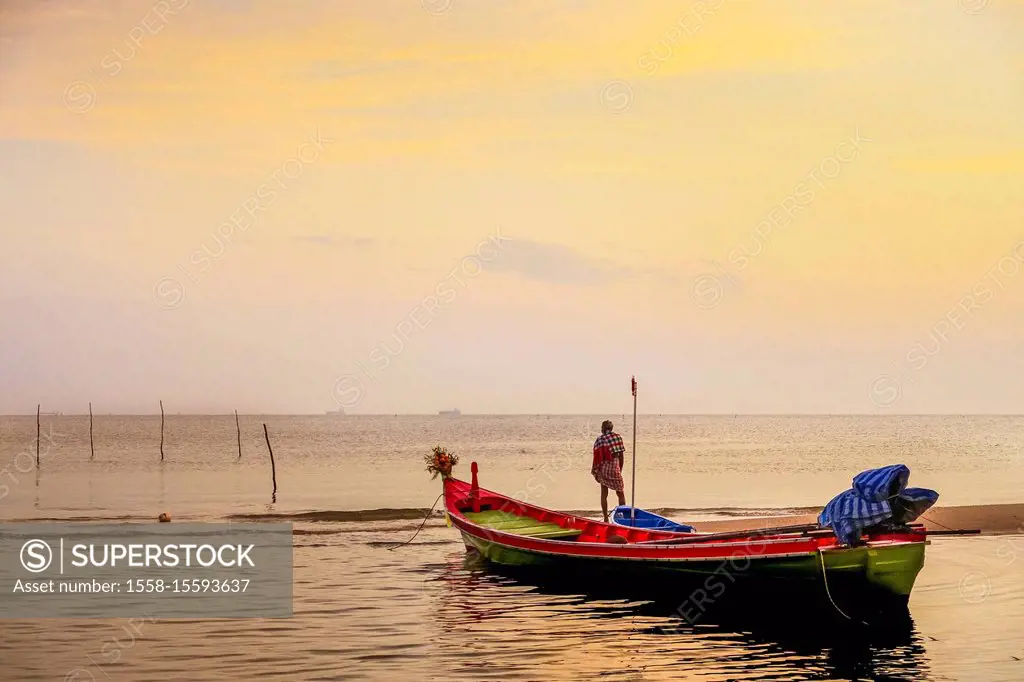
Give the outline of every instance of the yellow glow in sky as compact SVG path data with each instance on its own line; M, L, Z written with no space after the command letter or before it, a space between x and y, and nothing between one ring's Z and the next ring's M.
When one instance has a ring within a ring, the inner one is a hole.
M368 377L356 412L435 411L438 402L477 412L598 412L619 398L614 376L644 371L659 377L649 409L668 412L875 411L868 385L930 335L949 310L1000 262L998 288L916 376L904 376L899 408L908 411L1013 411L1024 394L1012 377L1022 365L1022 268L1024 157L1024 3L729 1L686 3L397 1L358 3L165 0L88 5L68 1L8 3L0 21L0 109L4 299L22 329L3 332L22 371L8 377L0 411L17 411L38 392L76 404L97 388L92 367L117 363L104 377L108 399L128 411L156 386L196 411L237 407L237 395L251 396L254 410L314 412L331 407L335 378L355 370L442 281L498 230L508 245L406 342L382 377ZM101 326L46 371L53 320ZM130 353L110 350L111 338L132 339Z

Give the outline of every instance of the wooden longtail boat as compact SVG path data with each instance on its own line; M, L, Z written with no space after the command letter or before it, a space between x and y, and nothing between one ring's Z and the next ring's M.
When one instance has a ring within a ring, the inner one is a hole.
M731 585L750 584L796 587L798 592L827 594L830 600L841 594L845 603L863 603L866 597L874 607L905 606L923 562L927 541L925 529L918 526L866 534L858 547L842 547L831 530L805 527L754 530L734 533L690 534L618 526L534 506L479 487L476 462L472 464L472 484L447 476L443 483L447 518L460 532L466 546L496 565L531 568L562 575L609 575L635 583L663 584L655 578L679 585L684 580L695 581L705 600L714 600Z

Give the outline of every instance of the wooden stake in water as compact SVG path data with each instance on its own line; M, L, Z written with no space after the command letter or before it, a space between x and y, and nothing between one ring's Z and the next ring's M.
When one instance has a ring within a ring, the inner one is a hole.
M93 414L91 405L91 401L89 405L90 437L90 453L91 451L90 459L92 460L94 457L94 451L93 428Z
M272 498L276 502L276 493L277 489L276 480L276 471L273 453L272 450L267 429L267 426L264 422L263 427L270 457L272 472L273 491Z
M236 426L237 439L238 451L238 459L241 459L242 455L240 432L239 419L237 410L234 411L235 416Z
M37 426L36 449L36 466L38 471L40 461L40 441L41 437L40 418L40 413L41 405L37 403Z
M163 448L164 442L164 425L165 421L164 410L162 400L160 400L161 419L160 436L160 461L163 462L164 460L164 452Z
M633 398L633 426L632 459L631 496L631 520L630 527L635 526L635 493L636 449L636 434L637 412L637 383L634 375L631 379L631 386Z

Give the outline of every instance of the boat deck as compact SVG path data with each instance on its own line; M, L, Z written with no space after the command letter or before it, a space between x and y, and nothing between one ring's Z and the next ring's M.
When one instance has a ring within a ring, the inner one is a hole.
M477 512L467 512L463 515L475 524L498 531L536 538L568 540L577 539L582 533L582 529L565 528L555 523L543 521L499 510L489 510Z

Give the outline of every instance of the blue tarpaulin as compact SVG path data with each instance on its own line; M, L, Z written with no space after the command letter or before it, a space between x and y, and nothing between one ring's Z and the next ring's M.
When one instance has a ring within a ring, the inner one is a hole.
M841 543L848 545L855 544L864 529L894 518L903 523L908 523L916 519L937 501L939 494L932 490L920 488L906 488L910 471L905 465L897 464L862 472L854 478L852 488L836 496L827 504L818 518L818 523L833 529Z

